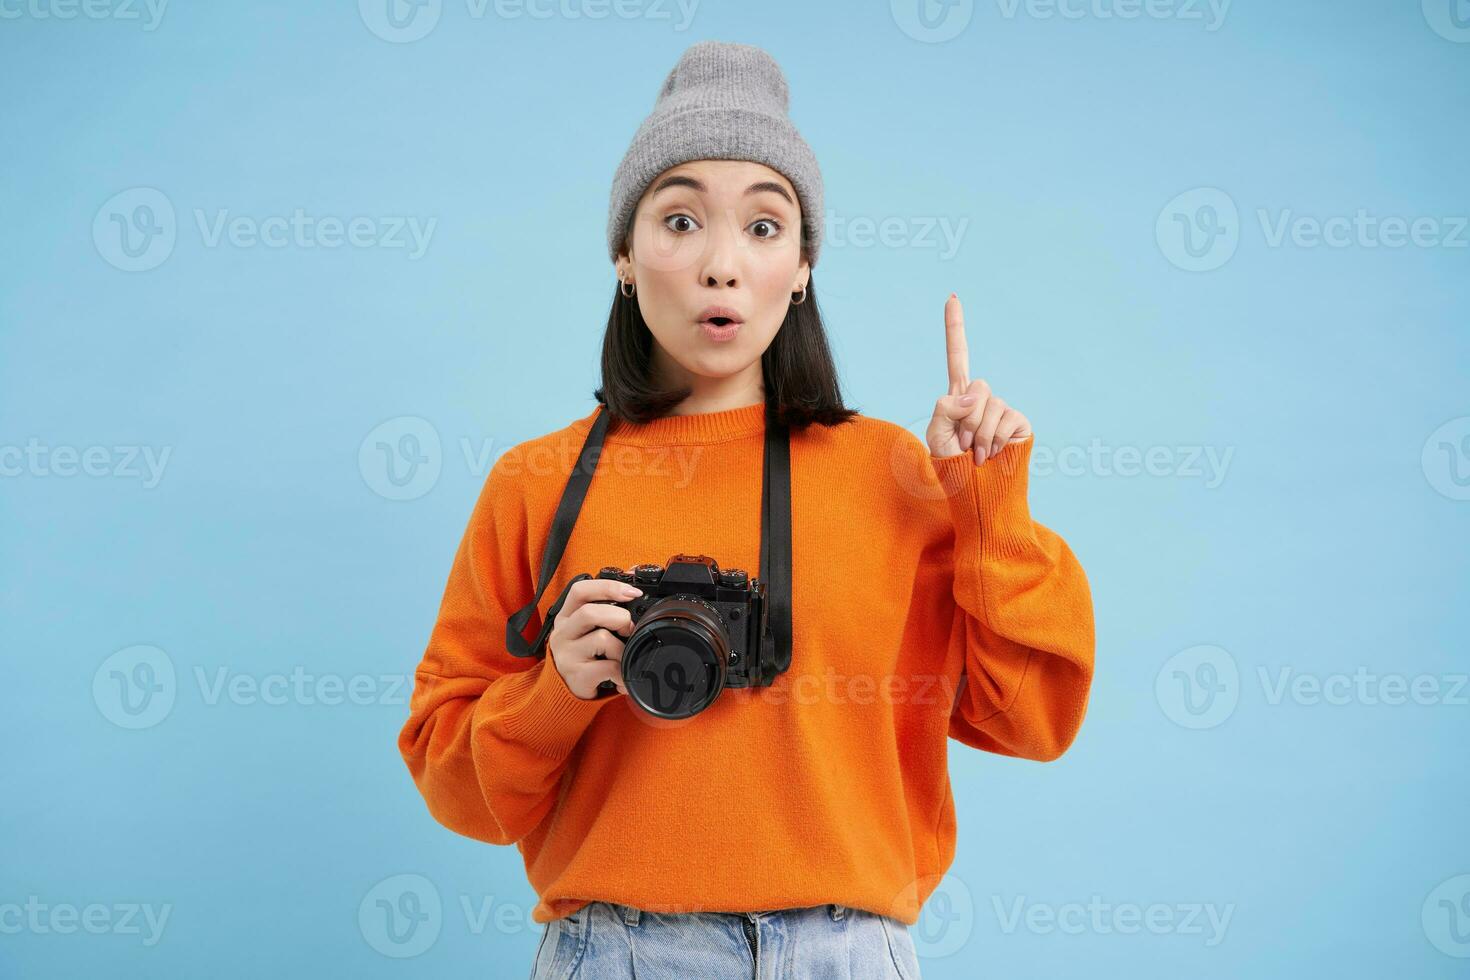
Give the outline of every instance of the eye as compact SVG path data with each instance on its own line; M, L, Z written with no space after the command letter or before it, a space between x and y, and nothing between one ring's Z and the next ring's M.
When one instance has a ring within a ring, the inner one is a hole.
M773 219L759 219L751 224L751 228L754 229L762 225L768 226L772 229L769 233L763 234L756 234L756 237L766 239L777 237L781 230L781 224Z
M665 227L669 227L669 231L684 232L693 230L697 225L693 218L686 214L680 213L668 216L664 221ZM688 226L684 227L670 227L670 223L676 221L681 221L686 222Z

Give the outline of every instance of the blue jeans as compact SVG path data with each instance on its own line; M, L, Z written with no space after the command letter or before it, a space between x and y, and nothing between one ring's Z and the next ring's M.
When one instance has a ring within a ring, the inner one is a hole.
M832 904L805 908L743 913L709 912L658 915L625 905L596 901L566 917L547 923L533 964L531 980L695 980L737 980L920 980L920 972L909 928L901 921L865 910Z

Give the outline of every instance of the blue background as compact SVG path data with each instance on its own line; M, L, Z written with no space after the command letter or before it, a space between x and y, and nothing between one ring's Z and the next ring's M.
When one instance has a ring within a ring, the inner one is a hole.
M1248 2L1123 20L1109 0L1073 0L1074 18L995 0L949 9L950 39L926 39L910 6L703 1L686 27L673 4L634 3L632 17L499 15L447 0L425 37L397 42L354 3L169 4L160 21L52 16L60 0L7 0L0 24L0 211L0 527L0 632L7 677L0 699L6 790L0 812L0 976L523 976L540 936L518 851L457 837L431 820L395 748L410 674L423 650L455 547L490 462L508 447L588 414L613 277L603 240L612 171L680 51L701 38L759 43L791 80L793 117L823 166L830 232L814 276L850 405L920 432L944 384L942 303L951 289L966 303L972 370L1032 419L1038 450L1089 463L1032 474L1032 513L1065 536L1089 571L1098 618L1097 676L1087 722L1069 754L1046 766L950 746L960 832L956 865L915 931L926 977L1461 977L1470 966L1470 782L1466 768L1467 582L1470 250L1461 245L1271 243L1281 216L1431 218L1445 239L1470 210L1470 47L1445 3ZM435 220L427 249L210 244L194 217L292 215ZM1272 696L1279 678L1360 672L1431 683L1430 704ZM378 898L404 880L441 898L433 939L409 959L375 921ZM145 187L172 206L174 243L150 269L129 272L110 216L135 217ZM382 423L390 439L431 426L439 469L402 500L374 455ZM258 684L296 670L366 686L368 704L216 693L219 679ZM138 659L175 684L163 715L136 729L110 685ZM49 907L108 906L103 935L16 925L30 896ZM1173 916L1163 935L1066 918L1088 902ZM18 455L27 447L97 449L93 476ZM160 941L121 928L126 903L170 907ZM1154 472L1119 476L1120 446L1157 451ZM1169 228L1221 244L1198 272ZM1222 937L1183 922L1190 905L1231 915ZM171 453L158 481L116 446ZM1016 902L1082 927L1009 924ZM850 234L853 221L897 220L886 244ZM1238 216L1200 208L1198 187L1222 191ZM924 227L963 228L956 251Z

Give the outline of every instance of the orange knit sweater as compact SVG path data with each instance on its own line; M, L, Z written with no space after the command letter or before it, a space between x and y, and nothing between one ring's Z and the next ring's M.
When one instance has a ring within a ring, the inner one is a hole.
M505 650L505 620L531 598L555 507L598 409L568 426L510 448L492 466L456 554L397 745L433 817L460 835L519 848L538 901L531 918L543 924L599 899L657 912L764 910L838 903L914 922L954 856L956 822L947 766L947 738L990 752L1036 760L1054 760L1073 743L1088 704L1095 649L1091 596L1084 572L1063 539L1031 519L1026 498L1030 438L977 466L969 453L935 459L921 440L897 424L859 415L847 424L791 432L792 663L768 688L724 689L709 708L682 722L653 719L621 695L585 701L570 693L550 656L523 660ZM678 553L708 555L723 567L758 571L764 405L610 425L596 471L561 563L524 635L531 637L571 576L610 565L663 564Z

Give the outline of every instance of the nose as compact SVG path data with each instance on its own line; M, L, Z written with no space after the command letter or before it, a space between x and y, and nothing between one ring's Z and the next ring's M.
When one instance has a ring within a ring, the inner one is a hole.
M717 222L715 227L707 238L708 244L702 262L702 283L710 287L734 287L738 284L737 261L738 239L736 233Z

